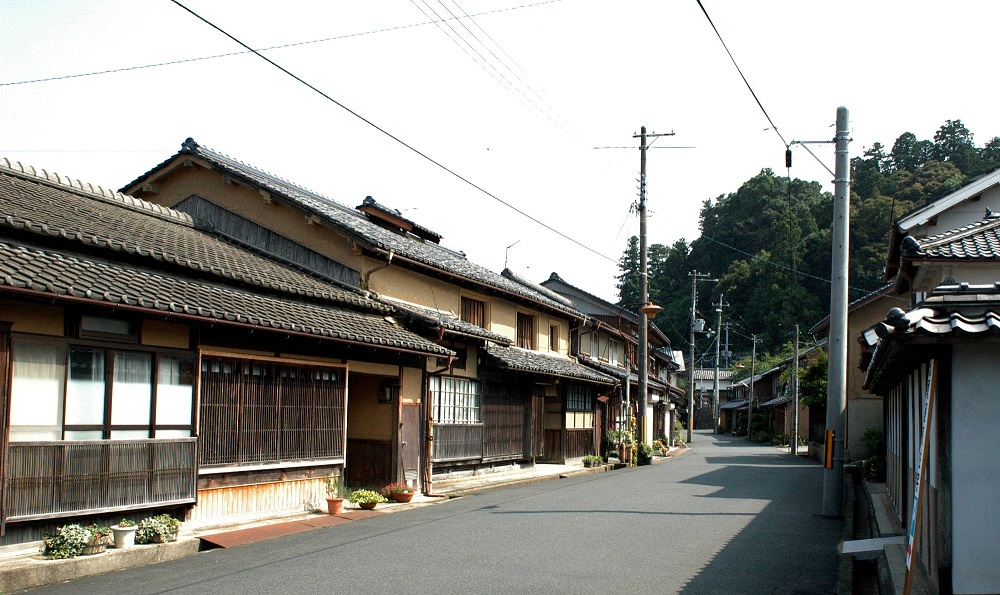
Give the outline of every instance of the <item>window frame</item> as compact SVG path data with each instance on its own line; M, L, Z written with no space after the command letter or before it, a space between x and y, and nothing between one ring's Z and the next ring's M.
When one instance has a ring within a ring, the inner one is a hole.
M459 318L463 321L485 329L489 329L487 302L470 296L461 296L460 301L460 314Z
M61 384L58 441L101 440L128 440L133 438L111 438L112 432L129 431L145 431L146 435L139 439L156 439L157 431L186 431L189 437L196 436L197 386L197 373L198 357L195 351L146 346L123 342L111 342L73 337L53 337L14 333L11 337L11 361L13 362L18 345L25 344L48 346L60 351L63 358L63 370ZM148 354L150 358L150 399L148 424L112 424L115 358L118 352L127 352ZM72 370L72 353L74 349L89 349L103 354L104 364L103 376L102 423L67 424L67 402ZM158 424L156 420L159 385L159 374L161 359L173 357L188 361L191 367L191 395L190 422L186 424ZM101 432L101 438L67 438L67 432ZM17 426L11 424L8 430L14 430ZM9 398L13 401L14 395L12 390ZM10 377L13 382L13 368Z
M517 347L530 350L535 350L537 344L536 315L520 311L516 313L516 343Z
M453 376L434 376L429 379L428 389L432 395L432 418L434 424L453 425L482 425L482 417L483 383L477 380ZM456 390L461 386L468 388L463 391ZM450 384L449 389L444 388L445 384Z

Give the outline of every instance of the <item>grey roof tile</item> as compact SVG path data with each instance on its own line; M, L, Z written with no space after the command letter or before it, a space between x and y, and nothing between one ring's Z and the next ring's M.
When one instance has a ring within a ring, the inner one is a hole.
M17 244L9 240L0 242L0 285L41 294L77 297L110 304L123 304L151 311L182 313L207 319L281 330L337 340L434 355L450 355L454 353L400 327L384 317L273 295L264 294L201 280L192 279L72 252Z
M985 219L963 227L926 238L916 240L917 248L905 254L911 258L917 257L943 259L995 259L1000 258L1000 216L989 214Z
M444 330L446 334L451 334L477 338L507 345L513 343L510 339L486 329L462 320L453 314L385 297L396 309L419 317L425 321L440 325Z
M331 225L375 249L387 252L392 251L396 256L410 260L423 266L471 282L482 285L563 313L574 318L582 318L581 312L541 293L469 261L463 253L448 249L434 242L392 232L372 222L360 211L335 202L321 195L198 144L190 138L184 142L178 155L192 155L202 158L224 173L280 196L327 221ZM171 162L172 157L127 185L134 186Z
M377 312L391 312L391 308L354 290L342 288L228 242L209 232L195 227L188 215L122 194L93 190L93 186L49 175L39 175L36 171L0 158L0 227L29 231L39 235L147 258L158 263L168 263L192 271L205 272L228 281L234 281L296 296L314 298Z
M582 365L575 360L564 356L546 354L514 347L507 347L491 344L486 346L486 352L503 368L515 371L535 373L554 376L571 378L603 384L615 384L616 380L612 377Z

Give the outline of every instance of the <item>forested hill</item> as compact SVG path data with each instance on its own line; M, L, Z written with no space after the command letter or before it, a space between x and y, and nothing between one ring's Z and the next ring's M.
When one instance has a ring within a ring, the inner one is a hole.
M700 214L700 237L689 243L683 238L669 244L649 238L649 288L651 300L665 308L655 322L669 336L675 349L687 349L692 283L690 272L706 273L719 282L699 284L698 316L714 327L719 294L724 294L726 318L732 323L731 343L733 351L749 350L749 334L760 335L759 351L775 353L792 340L795 323L804 331L827 315L829 307L831 252L832 194L823 192L819 183L781 176L766 168L732 193L704 201ZM899 135L888 154L879 142L852 160L849 299L856 299L884 285L883 274L891 224L902 215L951 193L975 177L1000 167L1000 136L977 148L972 133L958 120L948 120L930 140L919 140L910 132ZM619 304L639 302L639 263L638 238L631 237L619 263Z

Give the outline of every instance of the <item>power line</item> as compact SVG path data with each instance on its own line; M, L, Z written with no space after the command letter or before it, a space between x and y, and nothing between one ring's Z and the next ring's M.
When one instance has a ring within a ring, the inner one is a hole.
M420 23L415 23L313 40L304 41L234 52L141 65L132 66L88 72L9 82L0 82L0 87L48 82L132 71L137 70L182 64L235 56L251 53L290 48L369 35L396 31L433 24L433 20ZM470 19L474 16L484 16L526 8L561 2L565 0L545 0L536 3L480 12L472 15L465 15Z
M578 246L596 255L613 263L617 264L617 260L611 258L576 240L507 202L461 175L369 120L332 97L249 46L234 36L187 7L178 0L170 0L175 4L207 25L211 27L290 77L334 104L407 149L478 191L550 231Z
M779 137L786 149L790 146L784 138L765 109L743 73L714 23L703 5L701 0L696 0L702 11L721 43L751 94L768 121L771 127Z

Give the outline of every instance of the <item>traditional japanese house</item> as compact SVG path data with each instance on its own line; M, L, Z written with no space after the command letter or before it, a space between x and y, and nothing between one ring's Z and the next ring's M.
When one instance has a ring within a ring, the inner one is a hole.
M886 489L897 522L912 535L910 581L921 590L945 593L1000 593L1000 568L996 563L996 544L1000 537L1000 516L994 499L1000 490L1000 475L984 456L1000 446L994 423L1000 415L1000 401L996 394L1000 317L1000 217L987 210L983 219L934 235L922 235L929 230L918 225L897 229L889 255L899 255L889 270L894 274L894 293L911 299L910 307L890 309L885 318L861 335L871 350L863 355L862 365L867 369L864 388L884 398ZM917 213L927 222L928 211L939 219L959 217L972 203L995 202L1000 198L1000 174L993 172L991 185L970 184L977 192L960 191L941 200L955 208L955 213L926 208Z
M610 429L628 429L628 419L637 417L642 401L639 389L638 364L638 339L640 324L648 324L650 341L646 407L645 413L648 424L649 441L671 435L674 421L686 402L683 391L670 382L672 375L679 367L673 356L669 340L646 316L637 312L637 306L617 306L569 283L554 272L540 285L571 301L587 317L582 325L574 329L571 344L572 353L583 363L615 378L620 382L620 389L613 394L609 409L602 417L599 435ZM628 400L624 393L628 385ZM626 402L630 413L626 413Z
M30 541L70 520L102 523L167 510L194 525L313 509L324 500L323 478L340 474L348 460L346 430L353 367L377 366L385 370L395 386L420 388L425 361L456 354L394 322L395 308L360 291L301 267L272 259L206 228L192 215L0 159L0 375L2 482L0 506L4 544Z
M348 468L348 476L355 484L399 480L419 483L430 492L432 478L529 463L548 454L557 460L574 451L545 430L551 415L573 394L573 407L586 403L591 414L597 394L614 380L598 374L568 357L570 329L585 318L573 306L553 295L470 262L463 253L441 245L442 236L368 196L354 209L188 140L177 154L136 179L123 190L210 222L218 230L252 247L310 268L321 268L331 276L396 305L408 322L435 334L438 342L457 356L429 362L396 399L385 392L386 407L375 395L359 398L351 391L347 445L349 459L369 461L370 469ZM360 369L378 386L399 376L393 367Z

